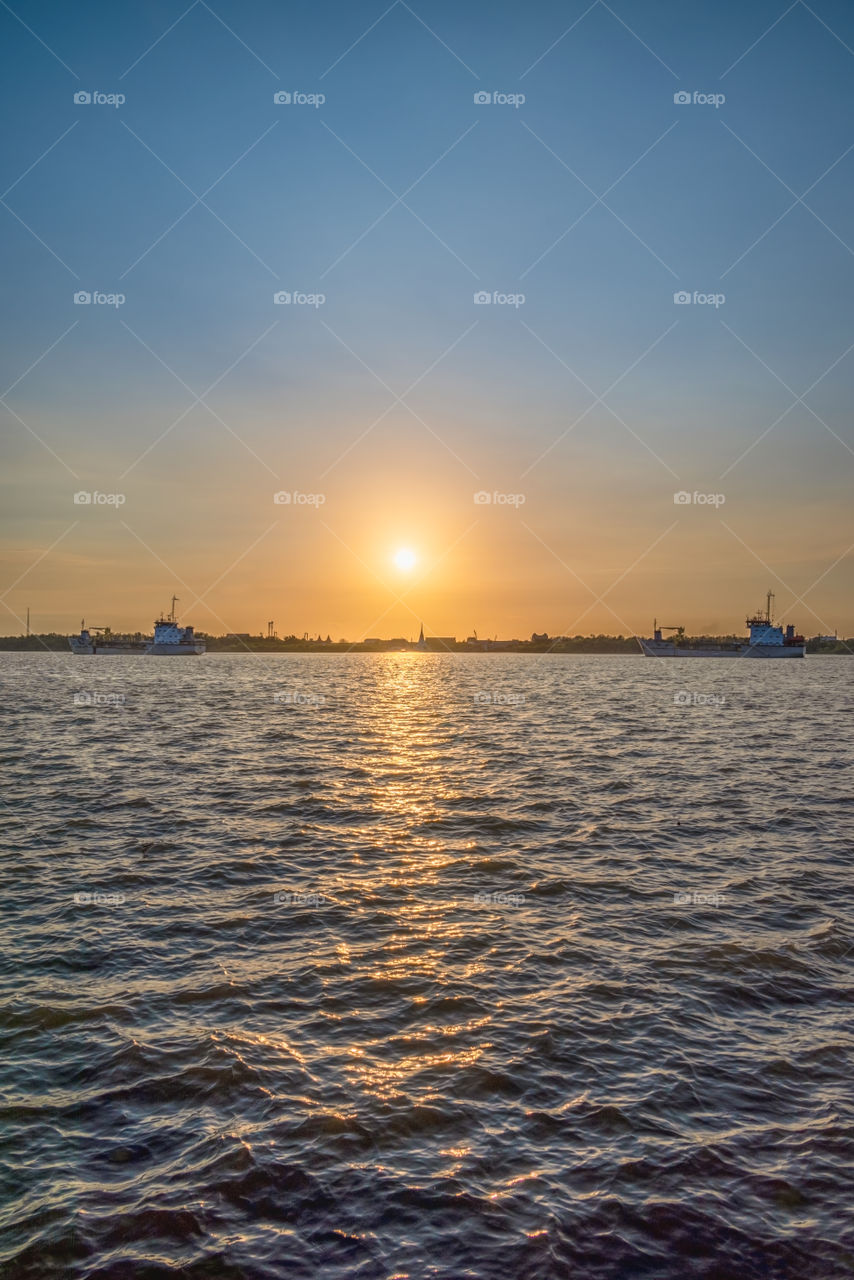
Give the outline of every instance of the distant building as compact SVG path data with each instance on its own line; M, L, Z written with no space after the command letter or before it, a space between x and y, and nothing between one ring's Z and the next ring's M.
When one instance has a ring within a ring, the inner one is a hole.
M531 637L531 641L534 643L543 642L547 642L549 639L548 633L544 633L540 634L534 632Z

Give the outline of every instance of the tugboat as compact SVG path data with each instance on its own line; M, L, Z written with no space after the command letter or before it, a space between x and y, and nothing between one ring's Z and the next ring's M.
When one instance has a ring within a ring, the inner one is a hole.
M178 627L174 609L178 598L173 595L170 613L166 618L162 615L154 624L154 637L152 642L146 646L146 653L156 655L203 655L206 651L205 641L195 637L192 626Z
M650 657L798 658L805 657L806 649L804 635L796 634L793 624L784 628L773 623L772 612L773 592L768 591L765 612L760 611L745 620L749 631L749 640L718 643L702 639L691 639L685 636L684 627L660 627L654 622L653 639L637 637L644 654ZM664 640L663 635L664 630L676 632L673 637Z

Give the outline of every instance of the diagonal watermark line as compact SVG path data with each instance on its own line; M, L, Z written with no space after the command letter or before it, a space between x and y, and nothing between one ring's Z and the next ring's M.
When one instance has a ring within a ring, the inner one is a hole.
M67 327L65 331L46 348L29 367L4 390L1 398L5 399L15 387L52 352L76 326L80 321L74 321Z
M562 42L565 38L594 8L598 7L599 0L594 0L575 21L524 71L519 78L523 79L555 48Z
M606 602L605 597L654 550L659 543L672 532L679 522L675 521L655 539L615 581L600 595L581 578L579 574L566 563L561 556L528 525L523 521L519 521L523 526L576 580L587 591L594 597L594 601L563 630L561 634L568 635L572 627L576 626L598 603L610 613L630 635L635 634L630 626ZM551 652L554 646L545 652Z
M621 17L603 0L598 1L611 15L617 21L661 64L677 81L680 77L672 69Z
M521 474L522 480L600 403L678 482L679 476L623 419L605 400L612 390L617 387L676 326L679 322L675 321L611 383L600 397L526 322L521 321L523 326L585 389L590 395L594 396L594 400L573 423L562 432Z
M143 457L181 421L200 403L232 436L240 444L278 481L279 476L223 418L204 399L252 349L251 347L208 387L201 397L124 321L119 322L193 397L193 402L149 448ZM279 322L275 320L255 342L253 346L257 345ZM128 470L133 469L142 458L139 458ZM123 479L127 471L118 478Z
M42 47L66 69L75 79L79 80L81 78L76 73L20 16L17 12L10 7L4 0L0 0L0 4L15 18L17 22L25 28Z
M792 397L792 402L722 474L719 479L723 479L799 404L817 421L854 457L854 449L806 402L805 397L821 383L854 349L854 343L850 344L800 396L725 322L721 321L722 325L731 335Z
M854 257L854 251L820 216L804 199L854 148L854 142L833 162L799 195L737 134L722 120L722 125L767 172L794 197L793 201L752 244L747 247L730 265L721 275L720 279L724 278L800 203L837 241L850 254Z
M268 65L211 7L205 0L199 0L203 8L205 8L236 41L262 66L276 79L279 80L278 74L274 71Z
M79 275L33 230L4 199L0 198L0 203L29 233L36 240L76 279L80 279Z
M426 574L411 583L403 593L399 594L382 579L375 569L370 565L330 526L320 518L320 523L359 564L388 592L394 597L392 603L377 617L369 625L363 632L358 643L389 614L397 603L407 610L414 619L418 620L418 616L406 602L406 598L424 580ZM480 522L476 519L452 542L432 564L431 571L435 570L455 548ZM352 651L352 644L346 652Z
M522 125L549 154L577 181L594 197L593 203L579 215L551 245L521 273L520 279L525 279L530 273L598 204L607 210L676 280L680 277L605 201L605 197L619 185L624 179L678 124L676 120L656 138L606 189L600 196L525 122L521 121Z
M838 33L825 22L806 2L806 0L800 0L802 7L806 9L828 32L848 52L854 56L854 50L842 40Z
M0 405L9 413L36 439L75 480L79 480L79 476L33 428L13 409L0 396Z
M719 79L723 79L785 18L800 2L800 0L794 0L765 31L722 73Z
M322 80L371 32L400 2L400 0L393 0L393 3L357 38L322 74L318 79Z
M320 322L340 344L393 398L392 402L375 421L368 426L321 474L320 479L323 479L399 404L421 423L428 431L475 479L479 478L477 474L447 443L443 438L434 431L406 401L405 397L449 355L477 325L480 321L475 320L447 347L401 395L397 395L381 376L366 363L324 320Z
M225 579L255 548L280 523L276 520L253 541L232 563L226 570L208 586L202 594L194 597L189 607L193 607L196 603L203 603L209 593Z
M39 356L0 396L0 404L53 456L74 479L80 479L77 474L60 456L7 402L6 398L14 388L53 351L77 325L80 321L75 321L49 346Z
M275 478L280 479L277 474L220 416L206 401L206 397L225 379L278 324L277 319L261 333L201 394L197 394L125 321L119 321L122 325L159 364L168 372L194 397L193 401L131 464L118 478L122 481L199 403L230 432L229 433Z
M370 224L319 276L322 281L373 229L399 205L405 209L476 279L480 279L477 274L405 201L406 196L449 154L453 151L476 126L476 122L466 128L416 180L399 195L371 167L358 153L325 122L321 121L322 125L375 180L394 197L394 202Z
M4 200L17 185L76 127L79 121L75 121L28 166L23 172L0 196L0 200Z
M161 156L124 121L120 121L123 126L144 148L163 167L194 197L194 202L118 277L123 280L189 213L199 205L206 209L229 233L244 248L277 280L279 275L206 203L205 197L239 164L250 154L277 125L277 120L267 128L224 170L222 174L199 195L189 186Z
M400 5L408 11L429 33L436 40L454 57L457 62L477 80L481 79L455 52L410 6L405 0L399 0Z
M0 606L17 621L23 629L26 625L25 621L4 600L0 599ZM59 656L58 652L47 645L40 635L32 636L43 649L57 662ZM65 665L60 662L55 674L67 679L73 675L73 669ZM0 802L9 807L6 801L0 798ZM43 843L34 836L38 843Z
M63 533L59 535L49 547L40 554L37 558L0 596L0 601L5 601L5 597L49 555L59 543L63 541L79 522L76 519Z
M120 81L124 79L172 30L200 3L200 0L192 0L192 2L182 14L140 55L119 77Z
M169 565L162 558L134 529L123 520L119 521L127 531L166 571L177 582L194 597L190 607L201 599L194 591L192 587ZM226 632L230 632L229 624L217 614L210 604L206 603L205 608L210 615L224 628ZM231 632L247 652L260 659L264 656L253 650L235 633Z
M767 571L776 581L780 583L793 598L795 604L802 603L807 610L829 634L830 625L806 603L805 598L822 579L851 551L854 544L850 547L804 591L803 595L798 595L770 565L743 539L721 518L721 524ZM841 642L849 652L854 653L842 640Z

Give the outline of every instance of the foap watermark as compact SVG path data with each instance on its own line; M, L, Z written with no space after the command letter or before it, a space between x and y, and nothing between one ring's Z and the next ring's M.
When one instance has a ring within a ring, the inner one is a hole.
M474 894L473 900L476 905L494 905L518 907L523 905L525 901L525 895L517 892L495 891L482 891Z
M98 491L78 491L73 496L74 505L114 506L118 508L126 503L126 495L119 493L105 493Z
M276 692L273 696L274 703L292 706L318 707L324 705L326 701L325 695L297 690Z
M473 695L473 701L476 705L519 706L525 704L525 695L520 693L494 691L485 691L481 690Z
M80 691L73 694L73 704L77 706L104 706L108 707L121 706L125 705L125 695L118 693L108 693Z
M526 103L526 95L522 93L509 93L501 91L476 91L473 95L473 101L475 105L494 105L509 106L517 109Z
M723 707L726 703L726 696L717 694L703 693L696 691L683 690L676 692L673 696L673 705L684 706L710 706Z
M525 503L527 497L523 494L507 493L496 491L476 491L473 496L474 505L503 505L519 507Z
M673 899L674 905L715 906L721 905L725 900L725 895L715 892L674 892Z
M726 303L726 295L722 293L704 293L696 290L692 292L681 290L673 293L673 301L675 305L690 305L711 306L716 309Z
M117 109L127 101L125 95L120 93L104 93L97 90L93 91L79 90L73 94L73 100L76 105L107 105Z
M525 304L526 295L521 293L504 293L500 291L481 291L474 292L473 299L475 305L487 305L510 306L516 309Z
M273 494L273 501L275 505L313 506L318 508L326 503L326 495L319 493L306 493L296 491L279 491Z
M273 896L274 905L288 906L314 907L323 905L327 900L323 894L315 892L304 892L276 891Z
M72 297L75 305L111 306L117 309L126 302L126 296L122 293L108 293L99 291L77 290Z
M676 491L673 496L674 505L698 505L720 507L726 502L725 495L718 493L702 493L695 491L691 493L687 491Z
M708 93L696 91L676 91L673 95L673 102L677 105L702 105L713 106L718 110L726 101L726 96L722 93Z
M273 296L273 304L280 305L306 306L317 309L326 303L326 295L322 293L308 293L297 291L277 291Z
M112 893L97 891L78 891L73 896L73 900L76 905L120 906L126 902L126 894L118 892Z
M273 95L273 101L275 105L287 105L310 106L316 109L325 104L326 100L325 94L317 92L285 91L276 91Z

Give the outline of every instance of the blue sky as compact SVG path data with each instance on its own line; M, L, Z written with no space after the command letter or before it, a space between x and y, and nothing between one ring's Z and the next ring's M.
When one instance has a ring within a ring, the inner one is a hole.
M634 630L668 609L691 625L730 630L770 585L804 630L854 629L849 562L854 251L854 12L844 3L639 3L208 4L20 4L0 11L6 66L0 92L8 121L3 141L3 336L0 378L5 395L4 573L10 632L28 602L47 626L66 627L84 608L139 627L179 583L198 626L246 630L274 616L281 630L408 634L422 613L434 631ZM387 557L403 543L419 551L419 575L404 606ZM276 508L278 490L324 494L323 506ZM122 493L123 503L74 507L75 491ZM474 490L524 495L524 504L473 505ZM74 305L79 290L124 296L122 305ZM681 492L724 495L724 504L673 504ZM273 303L278 292L323 296L322 305ZM124 95L122 104L74 102L78 93ZM516 296L517 303L475 304L476 292ZM524 102L475 102L475 94L524 96Z

